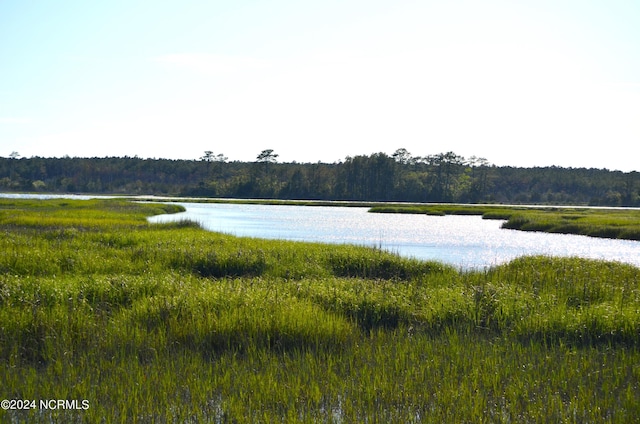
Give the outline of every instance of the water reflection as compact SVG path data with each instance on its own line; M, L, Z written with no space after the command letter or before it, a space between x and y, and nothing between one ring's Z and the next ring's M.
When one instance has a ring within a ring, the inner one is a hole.
M465 269L486 267L506 262L518 256L536 254L545 254L557 256L577 256L589 258L615 260L640 265L640 242L602 239L581 236L524 232L499 228L503 221L485 220L477 216L436 216L401 214L369 214L366 208L343 207L181 203L188 210L180 214L151 217L150 222L164 222L188 218L199 222L208 230L228 233L240 236L333 243L347 243L380 247L406 256L443 261Z

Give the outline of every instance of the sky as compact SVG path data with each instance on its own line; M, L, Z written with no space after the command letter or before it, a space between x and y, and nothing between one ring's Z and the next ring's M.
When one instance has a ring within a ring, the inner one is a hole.
M144 1L0 0L0 156L81 157L136 156L143 158L198 159L208 150L238 161L253 161L264 149L273 149L281 162L339 162L347 157L406 149L416 157L451 151L467 158L477 155L499 166L549 166L603 168L628 172L640 169L640 1L632 0L324 0Z

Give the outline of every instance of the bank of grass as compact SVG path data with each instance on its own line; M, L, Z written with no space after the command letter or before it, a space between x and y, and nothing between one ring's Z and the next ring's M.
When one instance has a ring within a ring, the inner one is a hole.
M624 264L571 258L527 257L483 271L460 272L446 265L403 258L372 248L238 238L204 231L192 223L149 225L145 216L166 211L168 206L111 200L55 201L0 201L0 382L0 398L89 400L89 410L0 411L0 420L55 422L509 422L630 422L640 416L640 269Z
M534 207L478 205L455 205L436 204L432 205L405 205L375 206L371 208L369 212L380 213L405 213L435 215L480 215L485 219L493 219L506 220L502 227L516 230L585 235L595 237L634 240L640 240L640 210L632 209L608 209L586 208L552 207Z

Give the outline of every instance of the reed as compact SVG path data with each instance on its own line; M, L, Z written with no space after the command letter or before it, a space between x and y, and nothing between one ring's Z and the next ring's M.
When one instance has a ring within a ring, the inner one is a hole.
M576 258L526 257L487 270L462 272L441 264L411 260L372 248L251 239L207 232L192 223L150 225L144 217L164 211L163 206L115 201L81 203L18 201L0 203L0 382L1 399L87 399L91 405L85 410L2 410L0 420L46 422L380 422L630 422L640 415L640 268L622 264Z

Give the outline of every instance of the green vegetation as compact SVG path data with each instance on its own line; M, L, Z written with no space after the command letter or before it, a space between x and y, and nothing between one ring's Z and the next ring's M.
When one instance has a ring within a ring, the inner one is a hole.
M204 231L191 222L149 225L144 216L179 210L177 206L109 200L0 201L0 399L61 399L90 401L87 410L0 410L1 421L79 422L631 422L640 415L640 269L624 264L569 258L527 257L483 271L461 272L441 264L403 258L372 248L238 238Z
M461 205L435 204L433 205L395 205L375 206L371 208L369 212L380 213L406 213L436 215L481 215L485 219L495 219L506 220L502 228L530 231L538 231L554 233L575 234L607 238L635 240L640 240L640 210L628 209L561 208L555 207L537 208L477 205Z

